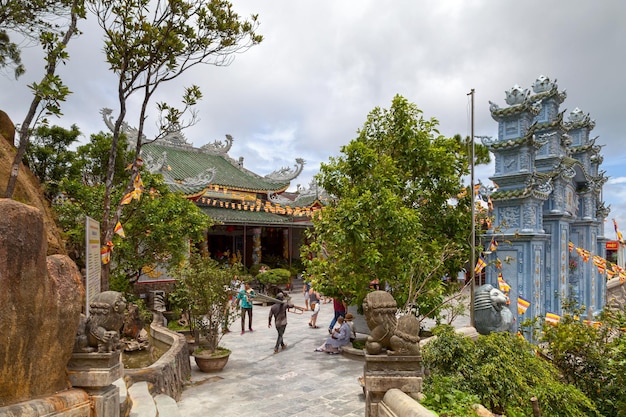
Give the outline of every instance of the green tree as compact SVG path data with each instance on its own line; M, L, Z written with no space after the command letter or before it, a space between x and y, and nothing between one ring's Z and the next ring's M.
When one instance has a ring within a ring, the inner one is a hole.
M401 96L395 96L389 109L374 109L355 139L341 149L341 155L322 165L317 181L334 199L313 221L315 230L308 237L310 244L302 249L302 258L312 257L306 268L322 292L331 296L339 295L360 306L367 292L370 281L378 279L382 286L388 285L400 306L406 310L417 308L417 314L434 316L441 305L444 290L441 278L447 273L455 275L469 257L469 239L471 227L470 208L471 193L457 200L464 188L462 177L469 173L468 142L459 137L447 138L439 135L437 119L424 119L421 110ZM476 163L488 161L488 151L478 146Z
M16 79L26 71L21 59L21 51L20 46L24 44L23 40L37 42L42 33L59 31L66 24L58 22L71 14L73 0L0 0L0 68L13 68ZM11 35L19 37L18 41L12 40Z
M72 37L78 33L78 20L85 17L83 0L73 0L69 2L48 2L36 1L32 4L43 8L41 19L56 17L46 15L46 6L61 4L69 9L69 19L65 28L50 24L54 30L42 30L39 34L39 42L44 49L45 59L45 71L40 83L34 83L29 86L33 93L33 99L25 116L18 130L19 146L13 161L10 175L6 186L5 197L11 198L14 192L20 165L29 143L32 130L40 121L46 125L47 120L42 117L49 115L61 116L61 104L70 93L68 87L64 85L61 79L57 74L57 66L68 59L69 55L65 49ZM15 3L9 2L13 7L20 7L23 2L19 1ZM43 21L38 17L35 23ZM26 6L26 10L33 10Z
M56 197L59 191L59 184L63 178L68 178L75 177L78 172L70 172L71 169L75 169L78 167L73 162L76 155L75 151L70 150L70 146L76 142L81 134L77 126L73 125L69 130L59 126L54 126L50 127L41 125L35 131L33 137L26 150L25 162L43 186L46 198L51 201Z
M189 254L189 240L201 240L203 232L210 226L210 219L200 211L194 203L177 194L170 192L161 175L154 175L140 169L144 192L140 199L123 206L121 221L125 237L114 235L111 240L115 245L112 253L111 264L115 266L112 277L115 281L116 290L129 291L131 283L137 280L142 274L160 270L167 270L179 264ZM111 147L112 136L108 134L92 135L90 143L77 148L73 166L70 171L75 176L64 179L59 186L66 199L55 206L60 222L68 240L68 250L79 266L84 266L85 215L96 219L102 218L103 202L105 193L104 180L108 171L108 151ZM113 193L114 197L121 199L130 175L128 168L132 163L134 154L125 149L126 140L123 136L116 160Z
M124 132L128 100L135 95L139 96L138 127L133 136L136 160L139 156L144 133L144 123L148 114L148 107L159 86L178 77L189 69L199 64L228 65L235 55L260 42L262 37L256 34L257 16L252 16L250 20L243 20L234 12L229 2L221 0L123 0L119 1L89 1L90 7L104 33L106 59L118 80L117 88L119 111L114 123L112 149L109 155L108 167L115 166L116 151L120 138ZM158 103L158 131L156 139L174 130L178 130L195 121L193 107L202 96L198 86L191 86L185 90L181 109L165 103ZM114 172L107 172L105 184L104 209L101 221L103 243L111 239L114 226L120 217L123 206L112 196ZM131 178L127 185L127 193L131 188L138 171L137 163L133 163ZM102 273L102 288L108 288L108 269L105 264ZM192 115L190 121L184 122L182 117L189 111Z

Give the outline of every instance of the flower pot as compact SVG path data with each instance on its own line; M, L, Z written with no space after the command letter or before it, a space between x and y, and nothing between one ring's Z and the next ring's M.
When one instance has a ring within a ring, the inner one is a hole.
M231 351L226 349L220 349L212 353L207 350L202 351L198 353L194 352L193 356L198 367L200 371L209 373L212 372L218 372L222 370L226 365L228 361Z

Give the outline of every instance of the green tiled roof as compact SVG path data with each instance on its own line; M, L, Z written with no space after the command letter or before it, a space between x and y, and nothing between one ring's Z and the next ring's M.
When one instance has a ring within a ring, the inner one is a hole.
M222 208L206 207L200 207L201 211L211 218L223 223L234 224L256 224L269 225L267 224L284 225L293 224L291 217L279 215L262 211L245 211ZM294 222L303 227L307 226L310 222Z
M168 173L177 183L187 179L197 177L210 169L215 169L215 176L210 184L233 189L265 193L269 191L276 192L285 190L290 185L290 181L275 181L264 178L250 171L236 167L229 161L227 156L207 153L196 149L184 149L152 143L142 145L142 156L144 160L151 158L158 161L166 153L166 162L169 167ZM195 194L203 190L208 184L189 185L178 183L180 184L170 184L172 191L180 191L187 195Z

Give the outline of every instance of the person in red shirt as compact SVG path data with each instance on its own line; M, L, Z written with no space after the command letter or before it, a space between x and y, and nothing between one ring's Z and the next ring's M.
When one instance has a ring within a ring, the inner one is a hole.
M344 301L337 298L333 298L334 317L331 322L329 326L328 330L331 335L339 317L344 317L345 319L347 307Z

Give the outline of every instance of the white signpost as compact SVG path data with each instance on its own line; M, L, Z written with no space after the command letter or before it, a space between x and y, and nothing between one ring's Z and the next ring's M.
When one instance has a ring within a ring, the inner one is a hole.
M94 297L101 292L101 265L100 242L100 229L99 222L87 216L86 217L86 225L85 229L86 233L86 283L85 287L86 293L86 304L85 315L89 317L89 306Z

